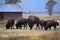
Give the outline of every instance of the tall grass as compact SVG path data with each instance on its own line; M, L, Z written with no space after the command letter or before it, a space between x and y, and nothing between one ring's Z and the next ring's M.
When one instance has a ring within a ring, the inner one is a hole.
M0 21L0 29L4 29L7 22L8 21Z
M57 31L45 31L41 32L43 31L33 30L0 30L0 40L60 40L60 32L59 31L55 32Z
M50 35L45 35L33 36L13 36L15 37L11 36L5 37L0 37L0 40L60 40L59 37L58 37L53 34L54 35L48 34Z

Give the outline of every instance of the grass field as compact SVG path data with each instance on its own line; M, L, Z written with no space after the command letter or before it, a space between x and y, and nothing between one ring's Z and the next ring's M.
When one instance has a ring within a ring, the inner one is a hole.
M58 31L46 31L34 30L0 30L0 40L60 40L60 32Z
M57 27L57 30L53 30L55 29L44 31L46 30L38 30L32 29L34 30L29 30L29 26L27 30L25 29L20 30L22 29L8 29L10 30L5 29L5 27L6 21L0 21L0 40L60 40L60 26ZM59 22L60 25L60 15L55 15L51 16L47 15L43 14L45 15L39 14L40 15L36 14L32 14L34 15L40 18L41 19L47 20L52 19L53 19ZM33 15L31 14L23 14L24 19L25 18L28 18L29 15ZM39 16L37 16L37 15L38 15ZM35 25L34 24L34 26L35 26Z

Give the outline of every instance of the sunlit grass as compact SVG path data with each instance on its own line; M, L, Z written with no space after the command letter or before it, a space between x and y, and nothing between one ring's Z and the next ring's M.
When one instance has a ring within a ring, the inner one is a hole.
M3 39L8 40L59 40L60 38L60 32L58 31L59 32L53 31L44 31L32 30L0 30L0 40L5 40Z
M4 27L6 25L7 21L0 21L0 27Z

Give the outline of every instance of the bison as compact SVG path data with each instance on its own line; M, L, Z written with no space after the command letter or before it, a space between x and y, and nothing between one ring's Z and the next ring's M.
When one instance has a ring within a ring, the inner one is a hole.
M14 19L9 19L6 25L6 29L10 29L11 27L11 30L14 25Z
M27 30L27 19L23 18L16 23L16 27L18 30L19 26L21 30L22 29L22 25L24 25L24 30L26 28Z
M37 26L36 29L39 28L39 21L40 19L38 17L31 15L28 17L28 21L27 21L31 31L32 29L34 24L38 25Z
M45 27L47 23L48 22L44 20L40 20L39 23L41 27L41 29L42 31L44 26Z
M55 22L55 20L40 20L39 23L41 27L41 30L44 28L42 27L46 28L46 26L48 23L49 22Z
M51 31L51 27L55 27L54 28L56 31L56 26L59 26L59 23L56 21L48 21L45 27L45 31L46 30L49 28Z

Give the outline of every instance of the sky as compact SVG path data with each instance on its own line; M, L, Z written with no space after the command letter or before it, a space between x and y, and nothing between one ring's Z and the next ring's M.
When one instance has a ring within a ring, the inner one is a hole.
M47 9L45 9L46 5L46 4L48 0L21 0L21 3L17 3L21 6L23 12L30 12L28 11L37 12L35 11L43 12L47 12ZM60 0L54 0L58 3L54 6L53 12L60 12ZM4 3L5 1L4 0L0 0L0 3ZM8 8L8 10L9 10L9 9Z

